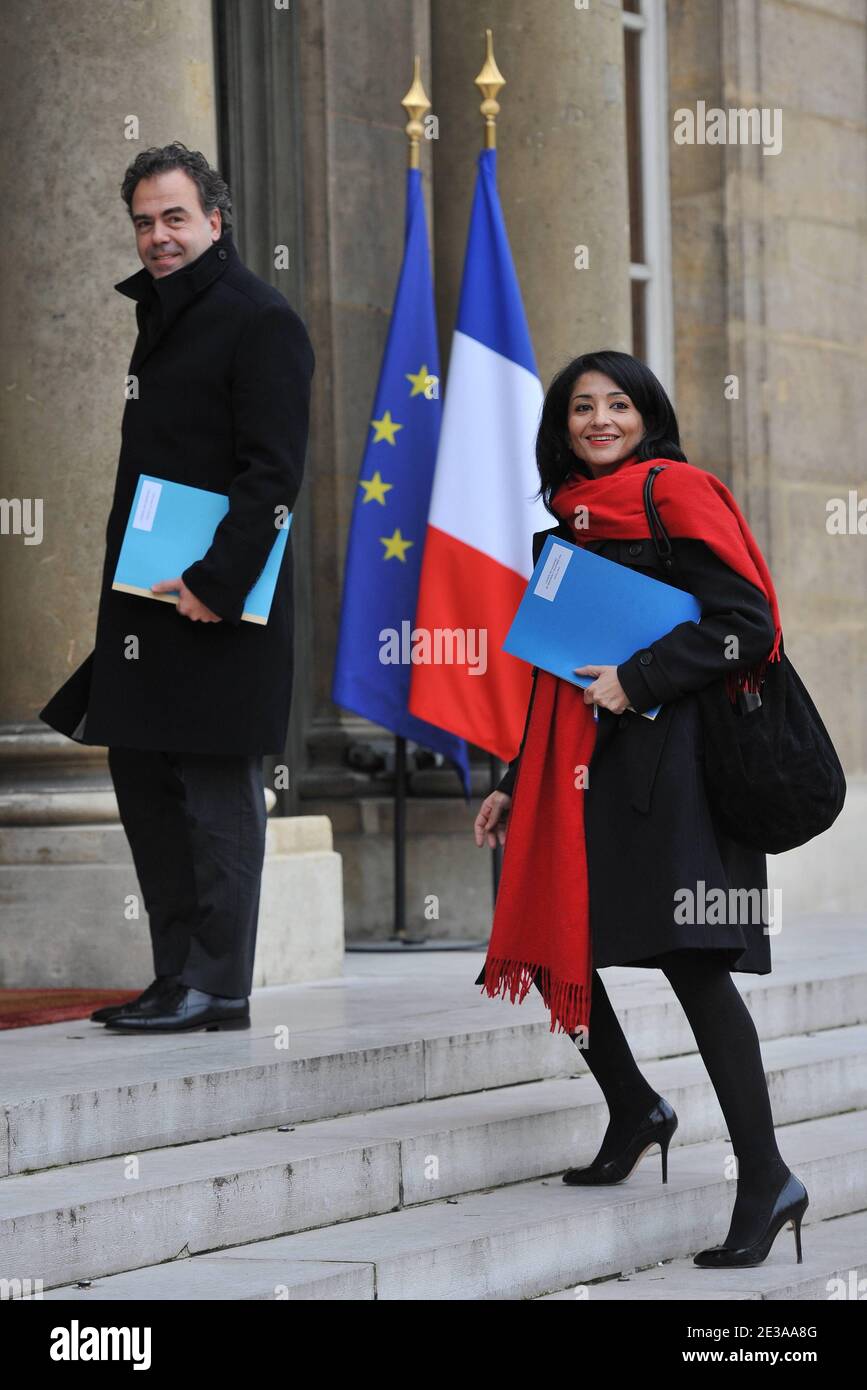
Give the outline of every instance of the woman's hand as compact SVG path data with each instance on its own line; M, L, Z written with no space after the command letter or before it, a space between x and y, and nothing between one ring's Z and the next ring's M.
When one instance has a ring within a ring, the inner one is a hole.
M572 668L576 674L598 676L584 691L584 702L588 704L595 703L618 715L630 707L629 698L621 686L616 673L617 669L616 665L587 665L581 668Z
M484 800L474 824L474 833L477 846L482 847L487 839L488 847L495 848L498 838L501 846L505 844L508 814L513 799L510 795L495 790Z

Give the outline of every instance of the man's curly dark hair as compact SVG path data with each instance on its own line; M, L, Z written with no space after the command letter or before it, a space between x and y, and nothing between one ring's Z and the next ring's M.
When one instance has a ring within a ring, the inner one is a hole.
M208 215L216 208L220 209L223 231L230 230L232 208L230 190L218 170L210 166L201 151L189 150L180 140L163 147L153 147L141 152L126 170L121 187L121 195L132 217L132 200L135 188L141 179L175 169L184 171L196 183L203 212Z

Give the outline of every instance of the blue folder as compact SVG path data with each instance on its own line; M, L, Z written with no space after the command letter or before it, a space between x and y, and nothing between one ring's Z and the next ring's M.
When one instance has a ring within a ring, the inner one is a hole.
M204 556L211 544L217 526L229 509L229 501L226 495L148 475L140 474L118 560L112 589L177 604L180 596L172 593L156 594L151 591L151 585L161 580L181 576L186 568ZM263 625L267 623L292 518L289 512L285 525L276 528L276 537L265 566L245 601L242 619Z
M693 595L549 534L504 642L503 650L586 690L595 677L575 674L573 668L592 664L618 665L684 621L700 621L701 606ZM662 705L641 712L654 719Z

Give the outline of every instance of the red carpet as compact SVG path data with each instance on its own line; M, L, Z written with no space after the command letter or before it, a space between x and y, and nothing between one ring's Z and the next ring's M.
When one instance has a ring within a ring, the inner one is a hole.
M120 1004L137 997L142 990L59 989L0 989L0 1030L87 1018L96 1009L108 1004Z

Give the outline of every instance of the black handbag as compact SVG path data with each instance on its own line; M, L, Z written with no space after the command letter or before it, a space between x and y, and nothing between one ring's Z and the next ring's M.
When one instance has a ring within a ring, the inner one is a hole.
M808 692L780 642L779 660L768 664L761 679L759 692L739 691L736 704L730 700L724 675L696 692L702 721L704 772L709 803L720 829L734 841L765 853L776 854L795 848L827 830L842 810L847 789L844 772L828 732ZM645 510L660 563L669 574L677 570L671 544L652 499L653 478L665 465L658 465L648 471L644 487Z

